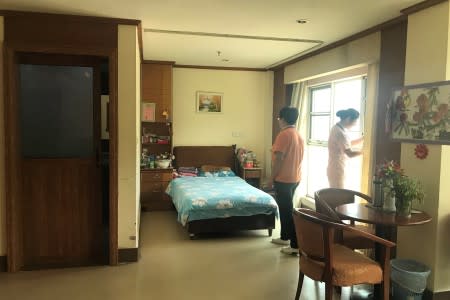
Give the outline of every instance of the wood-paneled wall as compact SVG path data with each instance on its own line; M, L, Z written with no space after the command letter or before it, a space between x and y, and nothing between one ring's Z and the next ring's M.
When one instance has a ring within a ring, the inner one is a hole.
M148 102L155 103L156 112L155 113L155 122L165 122L166 118L162 114L164 110L168 112L170 118L172 115L172 64L144 63L142 65L142 93L141 97L143 102Z
M54 15L39 14L19 15L11 15L7 14L5 17L5 43L16 46L16 47L33 45L49 50L61 47L69 49L78 50L78 52L88 52L92 51L96 52L100 49L113 49L117 48L117 24L100 22L88 18L81 20L77 17Z
M376 123L378 127L376 128L375 155L375 163L379 163L386 159L400 161L400 148L401 144L390 140L389 134L385 130L385 121L387 106L388 102L391 100L393 88L404 85L404 77L406 53L407 18L404 21L387 28L381 30L381 48L379 72L379 78L377 108L377 118Z

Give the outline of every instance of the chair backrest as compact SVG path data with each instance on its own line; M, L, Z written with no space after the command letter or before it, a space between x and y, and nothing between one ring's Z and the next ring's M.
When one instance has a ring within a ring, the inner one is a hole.
M312 210L304 208L294 209L293 216L300 254L318 261L325 261L326 257L327 247L330 248L333 241L333 225L335 222L326 216Z
M321 213L327 214L327 210L325 210L322 203L326 203L333 211L337 206L345 204L354 203L355 201L355 197L361 198L371 203L372 201L371 197L365 194L355 191L346 189L330 188L326 188L316 191L315 194L316 210Z

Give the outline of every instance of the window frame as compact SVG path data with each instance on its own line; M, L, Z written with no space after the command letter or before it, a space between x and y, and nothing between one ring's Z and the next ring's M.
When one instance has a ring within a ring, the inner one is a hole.
M320 83L313 85L307 86L308 92L307 99L308 103L307 122L307 129L306 147L312 146L317 147L328 147L328 140L324 141L311 139L312 121L312 116L329 116L328 130L330 130L334 124L333 120L336 112L335 109L335 85L342 82L349 81L357 79L361 79L361 88L360 111L361 116L358 130L352 130L349 132L364 132L365 124L365 117L367 94L367 73L358 75ZM326 89L324 88L330 88L330 112L320 112L318 113L312 112L312 107L313 103L312 99L314 90ZM309 185L309 179L305 181L306 196L313 197L309 191L308 187ZM309 167L310 169L312 163L307 154L307 169L306 173L310 172ZM310 149L306 149L307 153Z
M307 140L307 144L309 145L328 146L328 141L315 140L311 139L311 134L312 116L330 116L329 129L330 131L332 126L334 116L336 112L334 108L335 85L342 82L354 80L360 78L362 82L361 83L361 98L360 102L361 104L360 115L363 116L365 115L366 102L367 96L367 74L359 75L330 81L314 85L308 86L308 105ZM330 112L326 113L323 112L319 113L312 113L312 90L319 90L324 89L327 88L331 88L330 97ZM360 127L356 130L351 130L351 132L364 132L365 117L359 119L360 121Z
M328 82L330 83L321 84L313 86L308 87L308 99L309 103L308 108L309 108L308 113L308 129L307 127L308 132L308 136L307 141L308 145L314 145L327 146L328 142L327 141L315 140L311 139L312 121L312 117L315 116L329 116L330 118L330 123L331 121L331 116L333 108L331 99L333 98L333 89L332 82ZM330 90L330 111L328 112L319 112L313 113L312 110L313 103L312 99L313 95L313 91L327 89L329 88ZM329 126L330 128L330 124L328 124Z

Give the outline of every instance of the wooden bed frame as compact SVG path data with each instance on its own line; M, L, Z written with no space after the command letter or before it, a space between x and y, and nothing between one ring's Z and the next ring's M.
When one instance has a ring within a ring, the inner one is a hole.
M272 236L272 231L275 227L275 213L269 215L261 214L249 216L237 216L226 218L222 218L188 221L186 227L192 240L196 235L201 233L222 232L227 232L241 230L251 230L268 229L269 236ZM235 173L237 170L237 160L235 155L236 145L230 146L180 146L174 147L173 152L175 156L175 167L200 167L204 165L229 166Z

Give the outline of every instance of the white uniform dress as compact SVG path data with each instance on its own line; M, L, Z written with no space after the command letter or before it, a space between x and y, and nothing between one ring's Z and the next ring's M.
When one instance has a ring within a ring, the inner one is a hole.
M345 174L345 170L346 162L349 156L344 152L348 149L351 149L351 142L347 134L345 129L338 123L333 126L330 132L328 143L328 147L329 157L328 164L327 173L329 184L331 188L344 188Z

